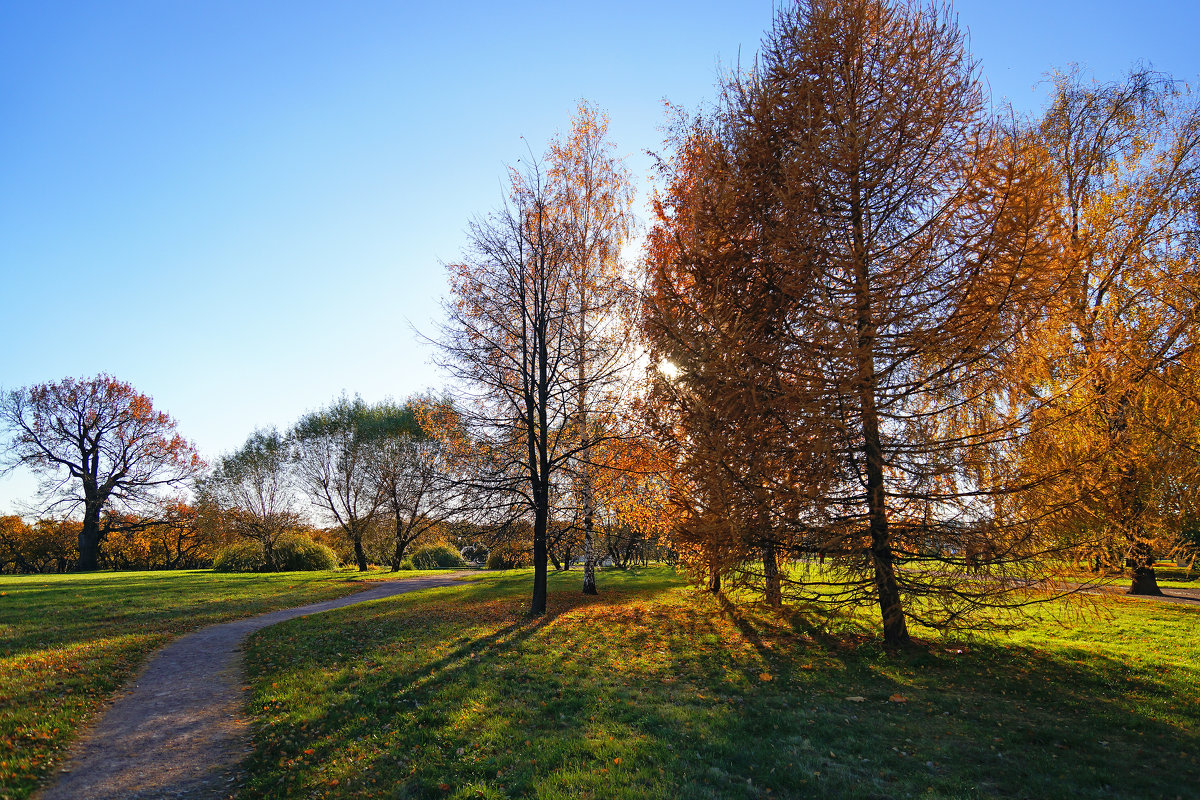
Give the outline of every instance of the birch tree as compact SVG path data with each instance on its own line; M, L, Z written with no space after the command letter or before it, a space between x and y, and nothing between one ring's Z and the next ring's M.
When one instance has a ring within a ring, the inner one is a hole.
M578 441L571 467L577 517L583 534L584 562L583 594L596 594L596 473L600 466L593 457L594 446L615 434L612 423L615 407L624 393L631 356L620 312L628 291L621 272L620 251L633 230L631 177L607 136L608 116L586 102L580 102L567 135L551 142L548 153L548 175L556 221L563 231L572 329L569 340L575 395L572 424Z

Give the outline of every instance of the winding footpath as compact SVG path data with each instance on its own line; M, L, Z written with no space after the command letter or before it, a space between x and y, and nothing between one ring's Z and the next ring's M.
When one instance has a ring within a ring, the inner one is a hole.
M243 673L240 646L251 633L286 620L419 590L451 585L466 572L457 572L442 576L412 578L383 582L367 590L344 597L203 628L170 643L152 657L144 669L74 747L56 782L35 795L36 800L143 800L177 798L192 800L224 800L237 792L241 763L249 751L250 722L243 714Z

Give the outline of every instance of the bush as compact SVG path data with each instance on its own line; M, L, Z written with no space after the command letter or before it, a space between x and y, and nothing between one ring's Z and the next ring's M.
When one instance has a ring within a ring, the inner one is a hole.
M258 543L246 541L232 544L222 548L218 551L213 561L213 570L220 572L260 572L266 568L265 556L262 548Z
M339 559L330 547L313 541L310 537L300 534L289 534L279 537L274 548L274 560L279 571L312 571L336 569L339 565Z
M506 570L530 566L532 561L528 554L514 549L494 549L487 559L486 568L490 570Z
M489 552L487 548L480 544L469 544L460 551L462 556L468 563L485 562L489 556Z
M456 549L448 545L441 544L422 546L411 555L411 562L414 569L459 569L467 567L466 563Z

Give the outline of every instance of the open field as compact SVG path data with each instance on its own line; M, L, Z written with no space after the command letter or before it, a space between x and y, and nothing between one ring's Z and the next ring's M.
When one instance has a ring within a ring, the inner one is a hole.
M76 733L117 689L133 677L148 655L174 636L208 624L341 596L363 588L361 578L381 577L385 573L359 573L346 570L320 573L222 574L202 570L51 575L0 576L0 799L24 798L55 767Z
M544 798L929 797L1200 797L1200 608L1106 599L1107 616L1091 615L1060 628L1048 613L1023 634L988 640L930 642L915 652L889 656L855 620L797 614L786 621L757 609L737 610L685 587L671 570L603 573L599 599L578 594L579 573L552 576L551 612L539 620L525 617L529 576L515 573L455 590L452 607L437 593L357 606L281 625L256 635L248 651L257 734L244 798L532 797Z

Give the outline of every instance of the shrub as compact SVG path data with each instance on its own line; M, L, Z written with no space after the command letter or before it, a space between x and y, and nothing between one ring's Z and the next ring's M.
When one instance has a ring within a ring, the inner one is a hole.
M486 567L490 570L504 570L530 566L532 562L529 555L519 550L505 548L493 550L487 560Z
M311 571L336 569L339 565L339 559L330 547L313 541L310 537L300 534L286 534L278 538L274 548L274 560L279 571Z
M483 562L487 560L489 553L488 549L482 545L473 543L468 545L462 549L461 555L468 563Z
M262 547L256 542L245 541L232 544L222 548L218 551L213 561L213 570L220 572L256 572L263 571L267 565Z
M425 545L414 552L411 557L412 566L416 569L459 569L467 567L466 563L456 549L448 545L439 544L437 545Z

